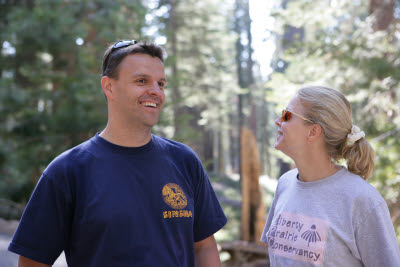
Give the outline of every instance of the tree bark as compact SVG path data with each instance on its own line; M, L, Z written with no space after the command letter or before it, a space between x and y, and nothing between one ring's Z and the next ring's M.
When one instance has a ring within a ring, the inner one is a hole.
M172 62L171 66L172 72L172 76L171 74L172 79L171 83L173 95L172 97L173 101L173 112L174 122L175 136L178 136L181 130L179 118L180 110L179 105L181 98L181 94L179 88L178 70L177 63L177 50L178 52L177 43L177 38L176 34L177 30L176 11L176 4L177 6L176 0L169 0L170 7L169 22L169 37L171 46L172 56Z
M242 156L242 178L241 182L242 188L242 194L241 239L246 241L257 242L261 236L264 226L265 221L264 217L265 211L265 205L263 199L263 195L259 183L259 178L261 174L261 167L259 153L255 136L250 130L243 127L242 130L241 148Z
M395 4L394 0L370 0L370 4L369 13L373 15L374 15L375 19L376 19L373 26L374 30L386 30L389 26L389 25L393 23L394 19L394 8Z

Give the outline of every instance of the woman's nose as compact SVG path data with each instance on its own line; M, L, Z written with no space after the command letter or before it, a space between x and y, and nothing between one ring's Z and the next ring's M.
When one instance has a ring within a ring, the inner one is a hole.
M278 126L282 125L281 124L281 117L279 117L275 120L275 124Z

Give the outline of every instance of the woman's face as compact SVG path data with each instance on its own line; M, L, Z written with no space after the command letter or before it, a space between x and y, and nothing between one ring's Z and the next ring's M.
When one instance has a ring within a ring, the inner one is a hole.
M309 126L312 125L301 118L293 114L288 121L282 121L282 117L278 117L275 121L275 123L278 127L277 131L277 135L275 144L275 148L281 151L293 159L294 159L298 156L304 156L305 149L307 144L307 138L309 130ZM300 101L295 96L289 103L286 108L287 110L295 113L304 117L304 113L303 108Z

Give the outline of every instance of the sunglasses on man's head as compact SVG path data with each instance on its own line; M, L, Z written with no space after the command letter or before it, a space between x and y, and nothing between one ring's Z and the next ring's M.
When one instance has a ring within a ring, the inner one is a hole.
M282 115L281 120L284 122L289 121L291 119L292 115L295 115L306 121L310 122L310 123L314 124L315 123L308 119L307 119L300 115L293 112L287 110L287 109L283 109L285 110L282 110Z
M137 41L135 40L122 40L117 42L112 46L112 47L110 52L107 55L103 62L103 70L105 70L107 65L108 65L108 60L110 56L115 50L132 45L137 44ZM103 74L104 76L104 73Z
M138 42L135 40L122 40L117 42L113 45L112 50L113 51L117 49L125 47L136 44Z

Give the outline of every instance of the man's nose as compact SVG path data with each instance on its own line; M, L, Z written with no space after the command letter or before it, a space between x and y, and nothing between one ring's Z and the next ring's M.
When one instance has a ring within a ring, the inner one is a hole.
M155 83L152 83L148 90L150 94L154 95L158 95L163 94L163 91L160 86L158 82L153 82Z

